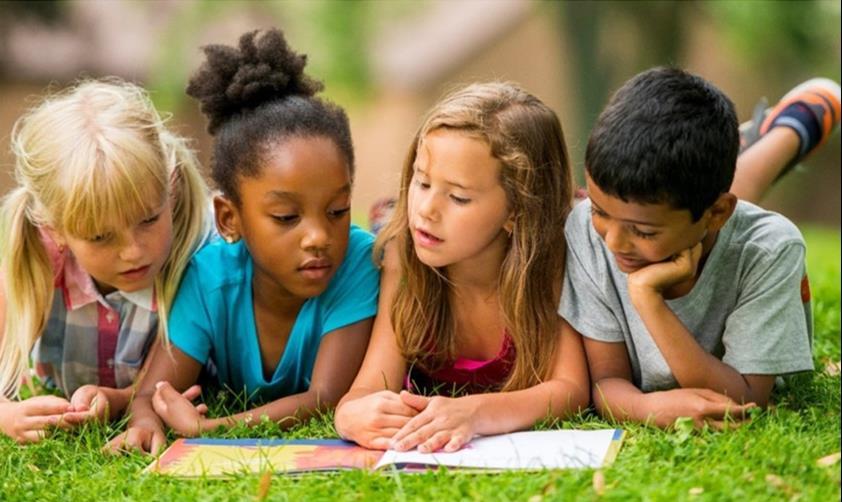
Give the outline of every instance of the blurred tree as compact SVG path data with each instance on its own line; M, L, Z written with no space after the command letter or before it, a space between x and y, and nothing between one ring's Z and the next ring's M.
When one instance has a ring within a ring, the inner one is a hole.
M786 88L793 83L789 80L793 74L826 75L839 80L840 70L840 2L829 0L812 0L808 1L780 1L759 3L746 1L716 2L705 4L706 9L716 20L728 43L748 66L767 79L782 81Z
M284 30L287 39L292 47L308 55L308 73L326 82L326 95L344 102L365 96L369 88L369 74L367 48L372 3L366 2L346 2L324 1L302 2L226 2L200 1L185 6L169 24L169 28L162 34L148 85L154 91L155 103L163 109L174 110L185 98L184 89L190 73L195 69L188 61L195 61L201 39L218 25L236 17L244 18L251 30L276 26ZM237 39L227 40L213 40L209 43L235 43Z
M583 130L589 130L608 98L609 92L634 73L655 65L684 64L689 33L695 22L711 22L723 36L726 54L738 60L768 85L763 91L777 96L792 85L794 75L798 78L821 74L840 80L839 38L840 30L840 2L827 0L789 1L742 1L722 2L658 1L607 1L597 2L573 1L556 4L556 11L561 33L570 48L574 66L573 74L580 99L579 120Z

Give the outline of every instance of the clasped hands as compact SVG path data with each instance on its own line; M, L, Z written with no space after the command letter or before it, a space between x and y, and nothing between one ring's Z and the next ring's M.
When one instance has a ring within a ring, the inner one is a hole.
M404 451L416 448L423 453L438 451L452 452L458 450L472 439L476 433L478 402L473 396L450 398L440 396L426 397L404 391L399 393L383 390L346 402L337 411L337 422L345 425L339 433L367 448L384 450L389 449Z

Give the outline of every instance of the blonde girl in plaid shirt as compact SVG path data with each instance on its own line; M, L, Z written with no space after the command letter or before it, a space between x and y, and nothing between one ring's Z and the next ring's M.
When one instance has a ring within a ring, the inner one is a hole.
M16 158L14 175L18 184L3 200L0 258L0 431L21 443L39 441L50 426L70 427L89 420L112 418L124 410L131 396L131 385L157 333L166 339L166 317L183 271L192 255L209 234L207 190L194 155L183 139L170 132L142 88L118 80L84 81L44 99L15 123L11 145ZM20 388L29 375L33 360L42 380L57 387L66 397L38 396L20 400Z

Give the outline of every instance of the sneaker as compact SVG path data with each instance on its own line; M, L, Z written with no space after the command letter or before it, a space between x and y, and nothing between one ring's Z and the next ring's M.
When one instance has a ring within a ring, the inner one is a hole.
M827 140L840 121L840 85L833 81L825 78L814 78L797 86L790 91L773 108L767 108L765 98L756 106L751 120L740 125L740 154L754 144L772 128L782 126L792 128L800 138L800 151L778 177L782 176Z

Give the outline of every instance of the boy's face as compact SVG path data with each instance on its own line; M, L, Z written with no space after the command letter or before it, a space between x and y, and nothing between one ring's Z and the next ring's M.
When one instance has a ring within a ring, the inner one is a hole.
M690 211L685 209L676 209L666 203L652 204L626 202L619 198L605 193L587 176L587 185L592 207L592 223L595 230L602 238L613 255L620 270L626 273L632 273L649 265L667 260L683 250L693 247L704 239L709 234L711 217L709 210L697 221L693 223ZM709 251L709 244L704 246L703 253Z

